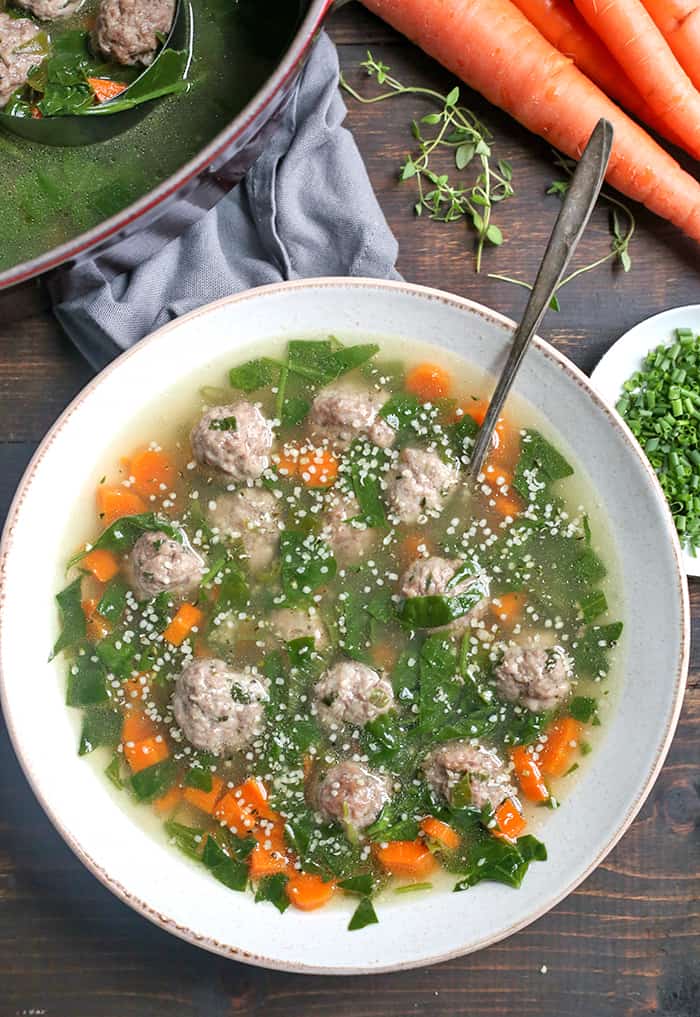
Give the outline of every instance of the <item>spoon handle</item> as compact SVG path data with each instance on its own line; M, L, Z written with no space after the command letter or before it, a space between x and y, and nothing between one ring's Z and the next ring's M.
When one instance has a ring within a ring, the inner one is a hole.
M572 178L543 259L522 319L516 331L508 358L493 395L470 460L469 471L474 480L479 475L485 458L491 446L491 436L527 349L543 318L559 283L588 222L603 184L611 152L613 137L613 127L607 120L601 119L593 131Z

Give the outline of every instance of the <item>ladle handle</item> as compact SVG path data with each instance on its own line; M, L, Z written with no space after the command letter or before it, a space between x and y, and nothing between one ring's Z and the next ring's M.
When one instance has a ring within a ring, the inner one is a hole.
M594 129L573 175L550 239L522 319L516 331L508 358L495 390L474 447L469 467L472 478L478 477L491 443L492 434L527 349L545 314L589 220L603 184L611 152L613 139L613 127L607 120L601 119Z

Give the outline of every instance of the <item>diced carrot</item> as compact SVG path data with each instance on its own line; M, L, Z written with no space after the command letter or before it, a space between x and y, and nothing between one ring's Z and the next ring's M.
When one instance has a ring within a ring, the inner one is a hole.
M123 682L120 687L123 697L127 703L134 704L144 700L150 691L150 687L147 681L143 681L145 675L143 674L135 677L131 677Z
M324 882L319 875L302 872L290 878L286 885L286 893L291 903L300 910L307 911L312 911L324 906L331 899L336 887L335 881Z
M41 111L38 106L35 105L31 107L31 118L36 119L42 119L43 115Z
M375 847L375 854L381 865L388 871L394 875L405 877L421 878L429 874L437 864L432 853L421 839L413 841L394 841Z
M436 842L439 846L448 850L453 851L457 849L461 843L461 839L458 833L448 824L433 817L427 817L421 821L420 827L423 833L429 840Z
M372 661L377 668L389 672L394 668L397 660L397 651L390 643L378 643L371 647L370 653Z
M259 845L267 850L284 853L287 849L283 823L281 819L277 821L266 820L262 819L252 832L255 839Z
M336 481L338 473L339 462L329 449L321 448L310 448L291 444L286 446L279 455L276 465L281 475L287 477L300 477L305 486L312 489L329 487Z
M526 827L526 822L512 799L508 798L498 806L495 812L495 817L497 825L491 832L496 836L514 843Z
M161 498L171 490L176 476L175 467L166 453L155 449L146 448L135 453L129 463L129 475L133 480L132 489L144 498L149 499L153 497Z
M218 802L214 816L242 835L247 831L252 831L258 824L261 819L275 821L279 817L271 808L267 800L267 794L263 785L254 778L249 778L242 784L226 792Z
M547 728L546 739L539 750L539 766L542 773L547 776L554 777L562 776L570 766L579 742L583 728L582 724L568 715L555 721Z
M399 552L402 563L408 564L425 555L431 553L431 544L427 537L417 532L406 534L401 543Z
M142 513L147 510L147 506L137 493L123 486L100 485L97 490L97 501L98 513L101 521L106 527L123 517Z
M498 495L494 498L495 506L495 510L497 514L504 518L510 517L514 519L521 513L523 505L520 499L513 495Z
M135 773L165 760L169 755L169 750L162 736L154 736L135 742L123 742L123 749L124 756L132 770Z
M491 601L491 612L501 623L511 627L521 618L527 599L526 594L518 592L510 592L499 596Z
M163 634L165 640L175 646L180 646L189 635L194 627L198 627L203 620L204 614L198 607L186 602L181 605L176 614L167 627Z
M131 742L136 743L145 739L155 737L158 732L156 724L144 712L134 709L130 709L125 712L123 721L122 734L122 743Z
M462 419L466 415L470 416L480 428L483 424L485 419L489 404L488 400L468 400L460 403L455 411L454 418L457 422ZM496 425L495 432L500 437L505 437L506 424L504 418L499 418Z
M526 746L516 746L511 753L511 758L520 789L527 799L534 802L543 802L549 798L549 792L540 769L531 752Z
M425 363L416 366L407 373L405 381L405 387L408 392L414 395L423 403L433 402L439 399L447 397L451 390L451 376L444 368L435 364Z
M298 471L305 486L313 489L330 487L337 479L339 464L337 459L329 450L320 448L309 452L302 453L299 458Z
M252 880L258 880L266 876L282 872L292 871L292 860L288 854L273 850L268 850L258 843L249 856L249 872Z
M119 563L115 555L111 551L100 549L95 549L86 555L81 562L81 566L91 573L99 582L106 583L118 573L120 568Z
M172 786L164 795L159 798L155 799L152 803L154 809L160 816L167 815L173 812L175 808L179 805L182 799L182 789L177 786Z
M94 599L87 599L82 602L82 607L86 620L86 632L89 639L93 642L97 642L104 638L111 631L109 623L97 612L97 601Z
M186 786L183 790L183 796L186 802L198 809L210 815L214 815L217 805L217 803L222 793L224 786L223 780L217 776L212 775L212 784L211 791L205 791L192 787Z
M126 84L108 79L88 77L87 82L93 92L99 104L110 100L116 97L126 90L127 86Z

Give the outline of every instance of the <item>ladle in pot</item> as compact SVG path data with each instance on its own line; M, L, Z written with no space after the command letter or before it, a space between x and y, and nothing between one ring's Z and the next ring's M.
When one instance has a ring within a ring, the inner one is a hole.
M167 50L185 51L187 70L191 62L194 33L194 17L190 0L177 0L171 29L163 45L152 63L115 99L92 108L79 115L69 115L38 118L14 116L0 111L0 127L14 134L36 143L57 147L74 147L90 145L115 137L137 124L152 111L159 98L155 98L141 103L131 109L108 113L111 102L118 103L127 98L131 90L144 83L145 76L157 73L158 65Z

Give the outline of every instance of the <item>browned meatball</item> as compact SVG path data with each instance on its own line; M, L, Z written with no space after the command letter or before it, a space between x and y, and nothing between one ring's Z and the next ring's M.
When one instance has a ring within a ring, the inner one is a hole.
M337 821L358 831L364 830L376 820L391 794L391 781L387 776L370 770L353 761L344 761L331 767L320 782L317 791L317 802L319 810L326 818Z
M205 569L204 562L200 556L186 544L179 542L160 531L144 533L136 542L131 552L129 563L129 571L134 591L139 599L146 599L154 597L163 592L169 592L177 596L184 596L196 589L201 582Z
M541 648L525 647L514 644L506 649L502 660L495 672L497 694L508 702L518 702L532 712L541 712L553 709L568 699L571 691L572 664L562 647Z
M339 447L347 447L356 437L367 437L375 444L381 447L389 447L395 440L395 432L378 413L387 398L386 393L377 393L347 386L335 386L320 391L314 400L310 414L311 435L315 438L326 438Z
M352 564L368 556L376 544L378 536L377 530L366 526L356 518L360 513L360 507L354 494L340 494L334 491L330 494L330 507L325 519L322 537L330 546L337 562L340 567Z
M8 14L0 12L0 110L6 105L15 90L26 84L28 74L33 67L41 62L42 56L37 54L31 44L41 30L38 26L28 19L18 18L11 18Z
M160 45L158 35L167 35L172 25L175 8L175 0L101 0L92 37L93 50L106 59L124 65L151 64Z
M459 471L456 465L444 461L434 452L407 448L402 451L397 467L387 477L387 495L390 507L397 520L404 523L413 523L425 521L424 517L438 515L442 510L450 494L459 482Z
M191 433L191 442L195 458L200 464L218 469L238 482L258 479L269 466L273 437L272 426L256 406L246 400L232 405L218 406L206 411Z
M450 801L455 787L460 783L460 791L466 790L461 782L466 776L471 805L479 809L488 804L495 810L505 799L516 795L516 790L502 761L494 750L462 740L455 740L446 743L433 750L424 760L423 768L427 782L437 794Z
M402 596L407 598L448 594L458 596L473 589L480 593L482 599L468 612L445 627L453 631L462 631L483 617L488 610L488 583L485 577L480 575L466 577L449 590L448 585L462 564L461 560L449 560L436 556L418 559L409 566L401 580L400 591Z
M272 493L261 487L244 487L234 493L218 495L215 500L215 507L209 509L208 516L210 524L219 535L225 539L241 541L251 572L256 573L264 570L271 565L278 551L282 524L278 501Z
M264 723L264 704L268 697L268 681L254 672L237 672L223 661L215 658L192 659L177 678L172 703L175 720L189 742L198 749L217 755L226 755L241 750L251 744L262 731Z
M29 11L41 20L49 21L72 16L82 5L85 0L16 0L19 6Z
M348 724L358 727L362 727L394 707L394 697L392 684L371 668L357 661L345 660L337 663L323 674L314 689L317 710L320 721L327 728L339 727Z

